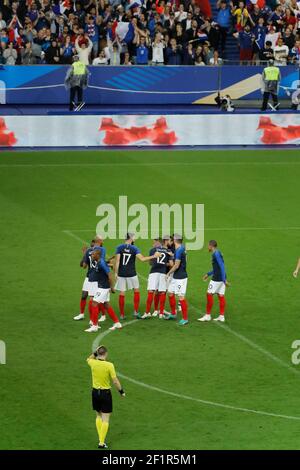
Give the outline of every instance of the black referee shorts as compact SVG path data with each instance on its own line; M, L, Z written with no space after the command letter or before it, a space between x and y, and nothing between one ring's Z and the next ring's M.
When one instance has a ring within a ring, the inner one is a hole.
M112 397L111 390L109 389L94 389L93 387L92 392L92 407L94 411L105 413L112 413L113 408L112 403Z

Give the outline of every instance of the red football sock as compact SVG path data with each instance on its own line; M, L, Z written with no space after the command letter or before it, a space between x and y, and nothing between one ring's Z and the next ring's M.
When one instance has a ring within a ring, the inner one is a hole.
M176 315L176 298L174 294L173 293L170 297L169 295L169 301L171 312L172 315Z
M150 311L153 299L154 293L149 291L148 294L146 304L146 313L150 313Z
M119 320L112 307L110 305L106 310L108 314L113 321L114 323L118 323L119 321Z
M220 295L218 295L219 301L220 315L224 315L225 313L225 308L226 304L225 297Z
M92 301L93 303L92 299L90 299L88 304L88 308L90 317L90 320L92 320Z
M182 312L182 316L184 320L187 320L188 318L188 307L186 299L182 299L184 300L179 300L179 302L181 306Z
M80 313L83 314L85 313L86 301L86 299L81 299L80 302Z
M104 305L105 304L100 303L99 306L99 313L100 311L102 315L105 315L106 311Z
M97 326L98 325L98 321L99 309L98 305L94 305L93 307L92 305L92 311L91 318L93 325Z
M139 312L140 297L140 293L138 292L134 292L134 310L135 312Z
M213 299L213 295L208 293L207 294L207 301L206 310L206 314L210 315L211 313L211 312L213 305L214 301Z
M160 301L160 314L163 314L164 312L166 298L166 294L165 292L161 292L159 297Z
M158 310L159 304L160 296L158 292L157 291L154 295L154 310L156 311Z
M124 311L125 303L125 296L123 295L119 295L119 304L120 316L123 317L125 316L125 309Z

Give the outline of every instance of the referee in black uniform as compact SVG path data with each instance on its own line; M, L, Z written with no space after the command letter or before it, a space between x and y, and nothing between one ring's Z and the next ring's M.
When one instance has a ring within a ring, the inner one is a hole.
M96 426L99 438L99 443L98 448L106 449L107 447L105 440L108 430L110 416L113 408L112 404L111 383L113 383L122 397L125 397L125 393L116 375L115 369L113 364L107 361L108 352L106 347L102 345L98 347L96 351L86 360L91 369L93 386L92 393L92 406L96 413Z

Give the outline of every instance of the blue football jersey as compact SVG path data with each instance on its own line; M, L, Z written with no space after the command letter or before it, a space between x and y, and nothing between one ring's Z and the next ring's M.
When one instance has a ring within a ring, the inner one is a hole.
M136 276L136 266L135 268L136 255L140 253L140 251L135 245L129 244L120 244L116 250L116 254L120 254L120 259L119 268L117 273L119 277L131 277Z
M174 257L175 261L180 259L180 265L178 269L174 272L173 278L176 279L184 279L188 277L186 269L187 259L186 251L184 245L182 245L176 249Z

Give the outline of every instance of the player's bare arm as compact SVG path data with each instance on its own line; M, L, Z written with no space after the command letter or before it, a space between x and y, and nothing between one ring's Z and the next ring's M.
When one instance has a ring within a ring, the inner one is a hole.
M117 276L119 268L120 258L120 254L117 254L115 258L115 262L114 271L116 276Z
M293 273L294 278L297 278L299 270L300 270L300 258L299 258L297 263L295 271Z
M167 278L174 272L178 269L181 263L181 261L179 260L175 260L175 262L171 269L170 270L167 274L167 276L166 274Z
M146 256L146 257L144 256L140 253L137 254L136 257L137 258L141 261L144 262L150 261L154 259L159 258L162 254L158 252L155 252L154 255L150 256Z
M202 277L203 281L207 281L209 279L209 275L207 273Z
M114 275L112 272L109 272L108 275L108 277L110 285L110 289L112 293L115 293L114 282L115 284Z

